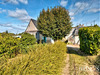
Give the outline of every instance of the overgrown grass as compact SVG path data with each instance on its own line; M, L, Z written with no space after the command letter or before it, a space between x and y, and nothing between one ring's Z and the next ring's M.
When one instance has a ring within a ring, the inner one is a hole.
M41 45L41 44L38 46L36 47L35 45L35 51L33 48L33 51L31 47L30 50L31 51L27 53L29 54L23 54L23 55L21 54L17 56L16 57L11 59L7 59L3 57L0 58L0 74L3 75L14 75L12 74L21 75L61 75L62 69L64 65L64 61L66 57L66 44L65 44L61 42L56 42L56 43L52 45L53 44L49 44Z
M89 74L85 71L80 69L85 67L83 66L86 65L87 65L87 61L85 57L80 55L78 55L77 51L72 50L71 49L69 53L72 53L68 55L70 56L69 57L70 61L69 59L70 67L69 66L70 75L87 75Z
M81 53L78 51L73 50L69 50L69 57L70 61L69 59L70 67L69 66L70 75L94 75L92 74L97 75L98 75L98 71L96 69L96 65L93 64L95 63L99 64L97 66L99 65L100 67L100 58L99 57L95 55L96 56L89 56L83 53ZM96 58L97 58L97 59L96 60Z

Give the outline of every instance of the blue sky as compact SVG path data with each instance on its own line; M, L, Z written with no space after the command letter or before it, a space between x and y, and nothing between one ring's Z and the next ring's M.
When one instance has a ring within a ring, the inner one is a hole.
M83 25L88 26L92 24L93 25L94 23L99 25L100 27L100 0L0 0L0 32L5 32L7 30L9 31L7 32L18 33L24 32L28 24L30 19L32 18L36 20L37 20L37 18L42 10L42 9L46 9L50 7L59 6L65 7L67 11L68 10L69 10L69 14L71 18L71 20L73 24L73 26L75 26L79 24L85 24Z

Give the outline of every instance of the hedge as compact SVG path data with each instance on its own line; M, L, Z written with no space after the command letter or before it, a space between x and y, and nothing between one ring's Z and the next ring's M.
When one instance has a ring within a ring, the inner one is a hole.
M27 54L21 55L20 55L12 59L7 60L5 61L4 59L4 63L1 64L0 62L0 74L3 75L61 75L63 67L64 67L64 62L66 61L64 61L66 57L66 44L65 44L62 42L57 42L54 44L47 44L43 45L41 44L37 46L37 49L36 47L34 51L34 48L33 50L29 50L32 51ZM32 46L31 48L32 49Z
M80 28L79 31L80 47L80 50L88 54L94 55L98 54L98 53L100 50L100 27L83 27L85 28Z

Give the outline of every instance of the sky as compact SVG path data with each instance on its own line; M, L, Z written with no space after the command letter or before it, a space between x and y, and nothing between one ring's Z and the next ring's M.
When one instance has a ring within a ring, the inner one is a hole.
M73 22L73 27L77 26L79 24L84 24L85 26L89 26L94 24L98 24L100 27L100 0L0 0L0 32L6 32L4 31L8 30L8 32L13 33L19 33L24 32L27 27L29 22L31 18L37 20L37 17L38 19L40 13L42 10L43 9L47 10L47 8L58 6L61 6L65 8L69 11L69 14L71 18L72 24Z

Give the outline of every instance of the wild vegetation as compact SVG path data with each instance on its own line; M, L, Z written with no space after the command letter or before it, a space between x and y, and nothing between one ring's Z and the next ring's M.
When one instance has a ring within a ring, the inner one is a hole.
M70 61L69 59L70 68L69 66L70 75L99 75L100 69L100 56L95 55L95 56L88 55L83 53L83 52L73 50L69 50L68 54L69 52L69 57Z
M35 37L27 33L22 34L22 38L17 38L13 36L17 36L16 35L9 33L2 33L0 36L0 56L3 56L4 55L9 58L15 57L17 55L21 53L23 53L27 52L28 48L26 48L30 45L32 45L36 43L36 41Z
M31 48L29 47L30 50L29 51L27 54L21 54L19 55L14 58L10 59L6 59L5 57L1 57L0 60L0 74L3 75L10 75L14 74L21 75L25 75L29 74L36 75L61 75L63 66L64 66L64 61L66 57L66 45L62 42L58 41L54 44L41 44L36 46L32 46L35 48ZM2 63L1 61L2 59Z
M99 51L100 53L100 27L83 27L85 28L81 28L79 31L80 45L80 50L88 54L94 55L98 54Z
M0 56L4 55L5 54L9 56L7 57L11 57L9 58L16 56L19 52L20 48L19 47L19 41L20 43L19 39L12 37L12 35L7 33L6 35L6 33L2 33L0 36Z

